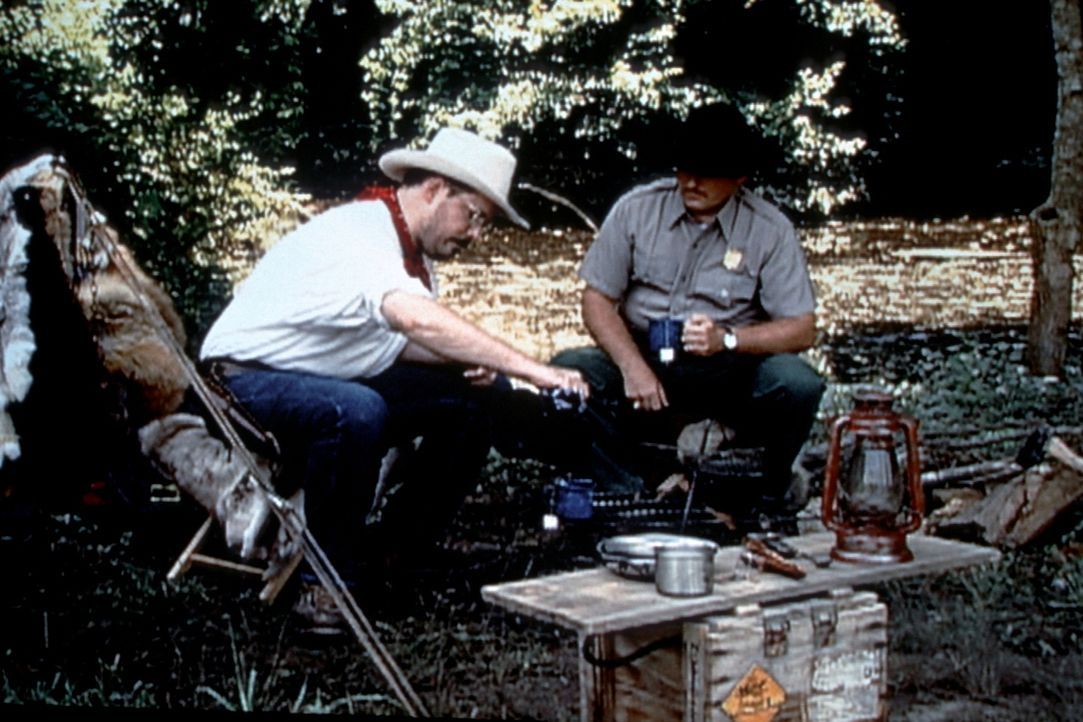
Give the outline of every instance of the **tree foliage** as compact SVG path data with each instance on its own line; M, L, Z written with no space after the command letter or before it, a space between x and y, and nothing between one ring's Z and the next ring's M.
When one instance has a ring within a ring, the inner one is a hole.
M215 313L214 299L223 296L233 260L244 257L295 217L302 197L289 189L290 168L264 163L256 154L249 125L271 126L264 89L230 84L213 93L213 82L186 82L185 71L201 65L188 58L174 67L166 39L169 28L200 33L198 4L183 7L168 0L113 0L78 4L57 0L47 0L14 6L0 13L1 65L17 106L31 121L44 123L37 136L78 157L76 166L116 215L120 214L129 240L156 275L164 281L199 328Z
M398 18L400 23L362 58L366 84L362 92L374 119L374 146L386 138L426 137L443 124L471 127L488 136L526 147L529 173L555 157L562 167L552 169L550 180L591 165L612 176L665 168L667 143L690 108L713 100L736 104L766 135L778 139L785 152L779 168L765 174L776 195L795 209L826 211L862 196L861 164L869 142L854 127L844 127L853 103L833 96L848 65L841 52L862 49L870 71L884 79L892 53L905 45L893 15L875 2L839 2L835 0L770 0L708 3L689 0L573 0L539 1L439 0L424 3L379 0L379 9ZM698 65L691 74L682 57L693 57ZM776 67L771 58L782 55L788 67ZM787 47L778 40L803 40L802 45ZM794 54L811 52L826 56L817 60ZM745 49L743 56L728 52L733 47Z
M443 124L467 127L518 148L525 177L574 196L599 213L637 177L666 169L670 141L690 108L711 101L733 102L783 150L760 181L793 209L826 212L862 195L862 168L875 154L876 136L891 119L891 101L883 88L894 56L905 44L892 13L873 0L434 0L422 3L391 0L122 0L81 3L59 0L28 0L0 8L0 80L16 113L6 134L9 164L45 145L64 151L151 269L171 289L198 334L216 310L227 283L237 278L260 248L296 221L308 194L350 193L374 169L377 154L390 145L422 141Z

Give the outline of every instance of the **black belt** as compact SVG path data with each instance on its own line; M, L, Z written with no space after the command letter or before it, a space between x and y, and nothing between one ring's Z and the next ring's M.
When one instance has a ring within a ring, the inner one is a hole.
M210 357L201 361L201 367L212 374L223 378L249 371L277 371L275 368L258 361L241 361L226 357Z
M248 448L268 460L275 462L281 457L281 450L275 437L259 423L234 395L223 380L242 371L263 370L272 370L270 366L256 362L242 362L224 357L211 357L200 361L200 370L205 379L208 390L212 393L208 402L216 405L226 415Z

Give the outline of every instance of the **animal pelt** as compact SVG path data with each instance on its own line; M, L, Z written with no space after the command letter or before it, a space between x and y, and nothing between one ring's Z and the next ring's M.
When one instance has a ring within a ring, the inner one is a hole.
M60 251L62 263L97 345L105 369L113 381L122 385L129 419L136 426L175 411L182 401L188 382L174 348L184 349L186 338L183 324L168 294L141 269L128 248L121 243L116 230L100 217L72 184L68 172L60 167L34 177L32 184L40 189L39 201L45 214L46 230Z
M77 283L76 292L98 346L104 368L112 379L124 386L127 412L134 425L169 414L179 408L189 384L175 349L184 349L185 337L183 326L170 299L158 285L149 279L135 263L129 250L113 240L119 258L135 276L144 301L150 301L150 310L145 308L133 287L118 273L115 263L111 263L101 273ZM154 315L161 319L159 323L175 340L175 345L166 344L155 325ZM100 232L115 239L115 231L104 227Z
M3 358L0 385L0 462L20 457L20 431L10 416L11 406L24 401L34 382L32 360L41 369L42 334L87 335L95 342L97 361L131 429L175 410L180 405L188 383L170 340L183 349L185 336L182 322L167 294L140 269L111 226L93 209L62 160L47 153L5 174L0 181L0 282L0 354ZM83 328L72 328L64 311L44 317L34 329L30 307L59 306L74 304L81 312ZM55 282L37 281L38 291L32 290L36 278L51 278L50 274L66 280L66 288ZM56 265L60 270L29 268L31 255L36 256L35 264ZM41 379L40 383L55 384L57 379ZM51 346L61 348L66 339ZM33 299L35 293L50 297Z
M31 429L25 441L36 443L44 464L75 455L75 464L94 454L118 465L113 456L134 456L153 474L146 459L215 516L224 528L228 544L246 558L270 559L272 569L295 553L300 540L289 540L273 517L268 502L230 448L211 435L200 417L176 413L190 384L183 324L168 294L141 269L112 226L94 209L62 159L44 154L0 178L0 301L0 461L19 458L22 428ZM102 425L81 406L106 406L113 423ZM47 454L51 446L68 451L80 443L80 454ZM136 464L127 476L147 476ZM74 466L50 475L71 477ZM301 512L299 495L290 502Z
M19 216L20 190L27 181L48 165L47 161L40 159L6 174L0 180L0 314L0 415L0 465L7 459L17 459L21 453L21 447L14 423L8 412L10 406L24 400L31 386L30 361L36 347L34 335L30 326L30 296L27 285L28 248L32 233Z

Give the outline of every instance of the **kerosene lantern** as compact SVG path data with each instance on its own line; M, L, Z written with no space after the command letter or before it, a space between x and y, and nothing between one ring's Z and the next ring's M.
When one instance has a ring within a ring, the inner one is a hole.
M836 534L836 544L830 555L839 561L883 563L910 561L913 556L906 543L906 535L919 528L924 512L924 498L921 486L917 420L893 411L891 395L877 389L865 388L854 393L854 410L835 419L831 426L823 495L822 516L824 524ZM900 441L905 448L905 468L900 468L899 453Z

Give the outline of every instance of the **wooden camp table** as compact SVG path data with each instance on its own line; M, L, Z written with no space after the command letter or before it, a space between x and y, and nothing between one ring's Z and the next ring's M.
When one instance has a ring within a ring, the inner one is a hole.
M828 568L817 568L811 561L797 560L808 575L799 581L763 571L750 578L734 578L742 546L723 547L715 557L715 585L712 594L688 598L667 597L658 593L653 583L622 578L604 566L482 587L483 599L510 611L577 631L579 641L580 713L581 720L638 719L682 719L684 709L681 648L663 648L632 664L610 669L589 662L583 652L602 660L624 656L649 644L681 633L682 623L735 610L746 605L782 603L832 592L839 589L866 586L896 579L937 573L996 561L1000 555L996 549L923 535L910 535L907 542L915 557L908 563L856 564L835 561ZM833 532L787 538L798 550L817 557L828 555L835 541Z

